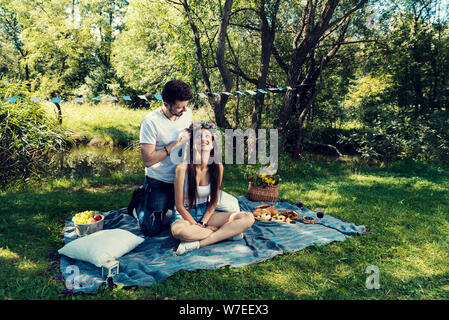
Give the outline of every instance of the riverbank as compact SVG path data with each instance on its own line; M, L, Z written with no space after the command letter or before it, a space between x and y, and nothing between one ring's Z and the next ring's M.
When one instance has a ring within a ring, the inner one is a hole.
M106 103L101 103L93 105L87 104L61 103L62 115L62 129L71 130L70 136L74 141L76 145L87 145L97 147L119 147L123 148L130 147L139 144L140 126L142 119L152 110L144 109L131 109L118 104ZM207 108L195 109L193 117L193 121L206 120L210 120L213 113ZM57 111L53 103L43 101L42 106L52 120L57 122Z

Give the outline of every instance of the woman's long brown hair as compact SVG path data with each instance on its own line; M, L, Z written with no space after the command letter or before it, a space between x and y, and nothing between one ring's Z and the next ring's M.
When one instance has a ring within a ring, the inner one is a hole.
M189 127L190 139L190 161L187 167L187 175L188 179L187 190L187 195L189 210L196 206L196 199L198 195L196 181L196 167L199 165L193 163L193 159L194 145L193 141L194 139L193 124ZM208 164L208 169L210 180L211 190L209 202L215 206L218 202L218 196L219 192L222 188L222 184L219 185L220 176L220 172L218 164L214 162L210 163L212 164ZM210 152L210 157L214 157L214 148ZM212 142L214 142L214 137L212 134Z

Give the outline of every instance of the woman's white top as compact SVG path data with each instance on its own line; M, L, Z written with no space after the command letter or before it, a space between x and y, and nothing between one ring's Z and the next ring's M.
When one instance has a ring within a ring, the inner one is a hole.
M211 192L210 182L208 185L204 186L197 186L197 192L198 194L196 200L196 201L197 206L198 204L207 202ZM188 179L187 174L185 178L184 189L184 204L188 204L188 182L187 184Z

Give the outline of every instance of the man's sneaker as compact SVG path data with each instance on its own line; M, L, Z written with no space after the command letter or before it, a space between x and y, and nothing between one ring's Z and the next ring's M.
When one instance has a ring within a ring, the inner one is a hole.
M136 219L139 226L140 226L140 223L138 218L137 215L136 209L134 208L132 212L132 216Z
M244 238L244 234L243 233L239 233L241 234L238 234L232 237L228 238L228 240L237 241L242 240Z
M138 203L143 203L144 199L144 195L145 191L144 186L140 186L133 191L130 203L129 203L127 208L127 212L131 217L133 214L133 209L135 209L136 208Z
M176 251L177 256L178 255L181 255L188 251L194 250L195 249L199 249L199 241L191 241L187 242L181 242L178 247Z

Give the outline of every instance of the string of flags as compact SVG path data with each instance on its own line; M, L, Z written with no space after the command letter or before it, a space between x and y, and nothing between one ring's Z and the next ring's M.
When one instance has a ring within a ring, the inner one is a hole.
M267 90L261 89L239 91L239 90L233 92L233 93L224 91L220 93L213 92L201 93L195 94L201 98L208 98L208 96L219 96L222 94L229 96L232 96L236 94L240 96L253 96L259 93L261 94L276 93L297 89L295 88L299 87L308 86L308 84L299 84L294 88L290 86L284 87L272 87L265 89ZM163 101L162 95L158 94L155 94L150 96L140 95L137 96L139 99L147 101L152 100L152 97L158 101ZM4 99L4 101L9 101L15 104L19 98L18 96L12 96ZM62 97L55 97L51 98L51 102L59 105L62 101ZM85 100L81 97L77 97L73 99L73 103L78 103L82 104ZM110 102L118 102L119 98L115 96L112 96L108 98ZM29 101L37 102L41 102L43 99L36 97L32 97ZM121 98L126 101L132 101L132 98L129 96L122 96ZM98 101L102 101L102 97L95 97L91 100Z

